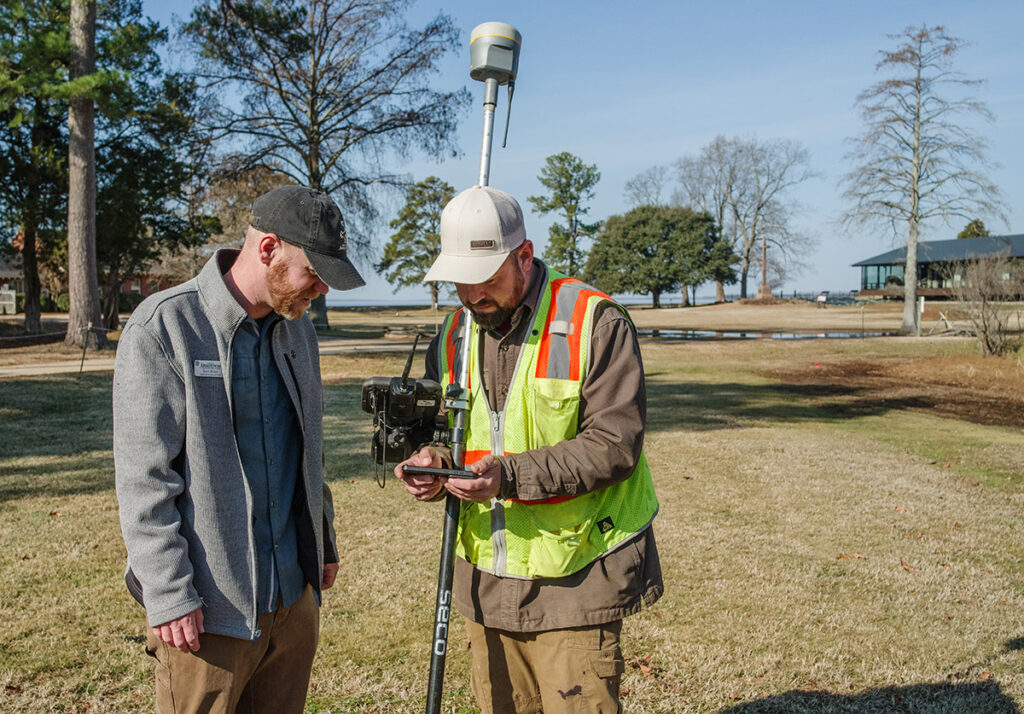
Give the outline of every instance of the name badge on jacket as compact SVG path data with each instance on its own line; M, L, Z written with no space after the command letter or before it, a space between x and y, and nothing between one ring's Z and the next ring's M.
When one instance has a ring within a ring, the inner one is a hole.
M200 377L222 377L223 373L220 361L216 360L194 360L194 375Z

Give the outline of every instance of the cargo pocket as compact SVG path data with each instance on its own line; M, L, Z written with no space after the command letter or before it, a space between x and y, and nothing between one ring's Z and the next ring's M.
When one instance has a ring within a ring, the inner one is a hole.
M590 661L590 665L594 673L599 677L603 679L607 679L621 676L624 672L625 665L622 657L617 649L614 651L601 651L591 656Z
M579 702L579 712L590 714L618 714L623 711L619 701L619 692L621 679L625 666L620 652L616 646L615 651L607 650L591 654L589 665L594 676L590 686L586 687Z
M157 660L155 664L156 712L172 712L176 711L171 683L171 673L169 668Z
M155 677L155 695L156 713L175 712L175 706L172 685L172 677L170 669L164 662L168 655L169 646L157 638L151 629L147 627L146 646L146 652L152 659Z

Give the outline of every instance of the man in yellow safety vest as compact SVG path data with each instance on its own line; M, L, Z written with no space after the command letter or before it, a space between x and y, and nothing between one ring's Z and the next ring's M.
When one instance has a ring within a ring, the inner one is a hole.
M476 186L460 193L444 209L441 220L441 252L424 280L454 281L463 308L449 316L427 352L426 376L447 387L462 375L461 359L468 358L469 410L465 461L475 480L401 474L401 464L394 470L417 500L433 500L446 490L461 499L453 604L468 620L474 694L484 712L616 712L623 661L619 643L623 618L653 604L664 592L652 524L658 505L643 447L647 395L636 332L625 310L605 294L534 259L532 242L526 239L521 208L511 196L494 188ZM429 444L404 463L419 466L450 466L450 453L443 447Z

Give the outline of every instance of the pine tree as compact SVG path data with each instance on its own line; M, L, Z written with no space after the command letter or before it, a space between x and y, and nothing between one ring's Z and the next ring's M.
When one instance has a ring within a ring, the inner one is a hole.
M374 266L396 288L420 284L440 250L440 219L443 208L455 196L453 187L441 179L431 176L408 189L405 205L401 208L397 217L390 222L390 226L394 231L385 247L383 258ZM439 288L438 282L429 282L428 287L432 306L435 310L438 306Z
M571 276L577 275L582 269L586 259L586 251L581 244L583 240L593 235L600 226L599 222L588 224L581 220L590 210L584 203L594 197L594 186L600 181L600 173L595 165L584 164L582 160L569 152L563 152L547 157L538 179L549 191L548 195L527 197L533 205L534 212L543 215L553 212L564 216L565 222L552 225L549 234L549 240L542 257L548 265Z

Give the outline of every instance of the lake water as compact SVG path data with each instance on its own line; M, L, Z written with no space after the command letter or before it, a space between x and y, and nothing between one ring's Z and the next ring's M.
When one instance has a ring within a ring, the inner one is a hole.
M797 333L793 332L753 331L724 331L702 330L658 329L644 328L637 330L638 336L668 341L735 340L764 339L792 340L813 339L846 339L871 337L894 336L896 332L877 332L841 331Z

